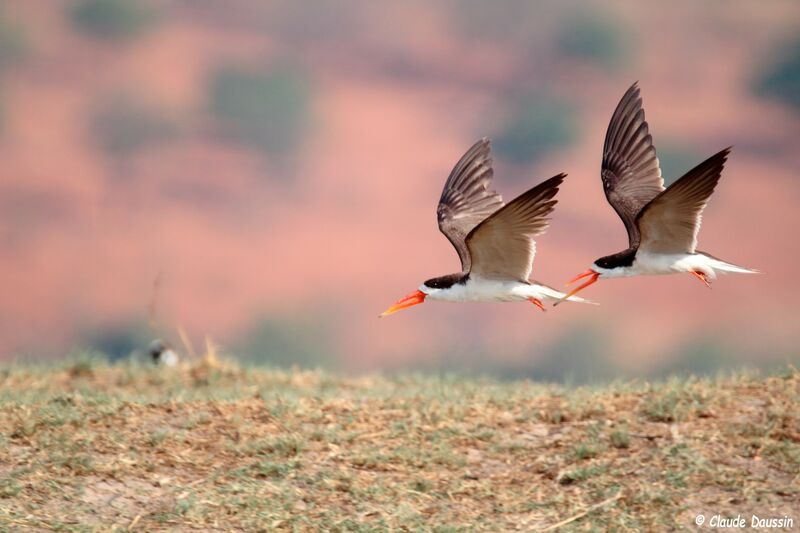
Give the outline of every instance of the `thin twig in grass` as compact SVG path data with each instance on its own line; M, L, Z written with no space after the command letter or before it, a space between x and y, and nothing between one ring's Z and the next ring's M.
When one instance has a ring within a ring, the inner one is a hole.
M593 505L584 511L564 520L540 530L541 533L554 530L577 520L578 520L595 511L618 500L622 496L622 491L620 490L613 496L603 501Z
M148 311L149 317L149 325L152 335L157 338L161 336L159 324L157 318L157 312L158 298L161 285L162 275L162 271L159 270L153 283L151 298Z
M652 441L659 438L664 438L664 435L639 434L635 433L630 433L630 436L638 438L641 438L646 439Z
M142 516L141 514L137 514L135 518L131 521L127 528L127 529L132 530L139 522Z
M407 492L410 493L432 500L436 499L432 496L423 492L416 490L412 489L408 489Z
M178 326L178 331L180 338L189 356L193 359L197 359L197 356L189 339L185 331L182 326Z

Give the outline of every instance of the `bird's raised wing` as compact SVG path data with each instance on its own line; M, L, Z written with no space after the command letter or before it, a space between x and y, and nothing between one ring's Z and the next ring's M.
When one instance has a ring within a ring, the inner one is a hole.
M490 143L489 138L483 138L472 146L461 158L451 172L445 184L437 209L438 224L441 232L445 235L455 248L461 261L462 271L469 272L471 264L470 255L464 240L471 230L504 205L501 196L491 189L493 173Z
M680 178L643 208L636 221L641 234L640 251L659 253L694 253L697 245L697 235L701 226L702 213L721 176L724 165L731 149L726 148L701 163Z
M550 223L548 217L557 202L554 198L566 174L560 174L543 182L519 196L490 216L469 233L465 241L472 259L471 274L485 278L504 279L527 282L531 272L535 253L535 244L534 237L544 233Z
M640 239L639 231L635 223L636 217L644 206L664 190L663 179L642 105L638 84L634 83L625 94L614 111L607 131L604 145L601 174L605 193L608 201L622 219L628 233L630 248L638 247Z

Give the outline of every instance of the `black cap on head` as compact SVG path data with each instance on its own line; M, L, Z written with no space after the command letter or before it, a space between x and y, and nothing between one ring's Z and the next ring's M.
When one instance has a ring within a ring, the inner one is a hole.
M605 269L609 269L628 267L633 264L637 250L632 248L607 256L601 257L593 263L598 266Z
M437 289L447 289L458 283L465 284L469 274L461 273L456 273L430 279L424 282L424 286Z

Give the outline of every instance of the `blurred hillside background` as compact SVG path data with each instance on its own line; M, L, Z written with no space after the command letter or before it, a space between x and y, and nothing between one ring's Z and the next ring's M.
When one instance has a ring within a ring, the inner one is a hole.
M155 280L161 273L157 304L158 333L177 343L179 325L197 345L207 335L246 360L284 365L324 366L351 371L386 369L458 370L576 382L632 374L654 375L675 371L711 372L744 363L772 365L796 356L800 332L797 314L800 208L800 2L553 2L411 1L407 2L195 0L88 0L39 2L3 0L0 13L0 359L59 357L80 346L121 358L149 343L148 312ZM759 276L722 276L709 291L689 275L606 281L586 291L601 307L565 305L544 315L531 305L451 305L430 303L379 321L376 314L429 277L458 270L457 256L436 227L435 205L446 176L463 151L485 134L494 139L496 188L508 199L558 172L569 172L550 230L539 242L534 278L559 287L598 257L626 247L625 229L603 197L599 175L602 142L610 115L626 88L638 79L665 177L669 181L721 148L734 144L734 151L704 219L700 248L728 260L765 271Z

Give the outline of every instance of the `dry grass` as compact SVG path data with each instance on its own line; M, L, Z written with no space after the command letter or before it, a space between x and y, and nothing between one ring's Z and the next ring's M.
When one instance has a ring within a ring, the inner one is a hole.
M601 389L567 389L530 384L423 377L346 379L318 372L281 372L202 364L171 370L128 365L110 366L85 361L58 368L11 367L0 371L0 530L17 531L218 531L317 530L340 531L405 530L425 531L540 530L563 523L561 530L661 531L693 528L697 512L790 517L800 523L800 373L794 370L769 378L746 375L717 380L676 380L661 385L623 384Z

